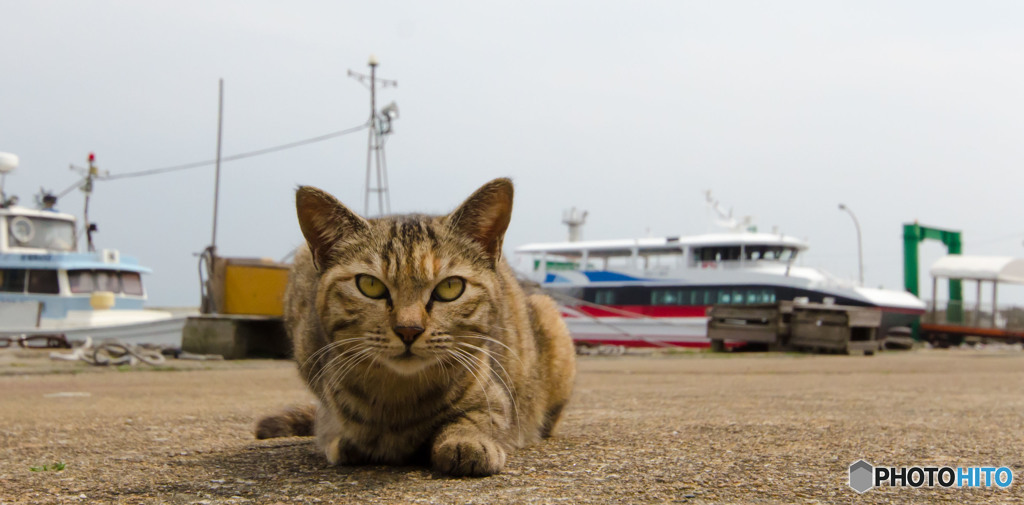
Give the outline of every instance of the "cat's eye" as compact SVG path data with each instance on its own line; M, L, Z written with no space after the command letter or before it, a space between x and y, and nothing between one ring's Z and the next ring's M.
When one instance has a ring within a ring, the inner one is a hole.
M458 298L463 294L465 287L465 281L459 277L449 277L440 282L435 288L433 292L434 298L440 301L449 302Z
M361 293L369 298L374 299L384 298L388 292L382 281L370 275L361 274L356 277L356 283L358 288Z

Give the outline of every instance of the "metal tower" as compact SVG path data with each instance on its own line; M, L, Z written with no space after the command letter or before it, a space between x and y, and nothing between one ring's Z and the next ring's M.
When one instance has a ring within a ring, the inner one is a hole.
M392 87L397 87L397 80L377 79L376 74L377 60L372 54L369 59L370 73L366 75L349 70L347 74L370 88L370 98L371 112L368 124L369 128L366 173L366 181L364 201L364 216L369 217L370 193L376 193L378 206L377 216L382 216L390 213L390 202L384 146L388 137L392 132L392 121L398 118L398 107L393 101L378 112L376 108L376 87L379 82L381 88ZM375 186L372 176L374 165L376 169Z

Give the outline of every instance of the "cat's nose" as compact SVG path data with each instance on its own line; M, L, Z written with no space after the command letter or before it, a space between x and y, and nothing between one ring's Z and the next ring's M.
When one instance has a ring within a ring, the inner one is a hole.
M419 326L394 326L393 331L407 344L411 344L424 332L424 328Z

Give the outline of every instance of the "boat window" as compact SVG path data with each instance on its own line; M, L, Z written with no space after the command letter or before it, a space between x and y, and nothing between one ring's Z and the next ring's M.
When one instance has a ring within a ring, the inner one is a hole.
M780 246L758 245L748 245L744 247L744 259L755 261L760 260L783 261L788 261L796 256L797 248Z
M71 293L90 293L95 291L95 284L92 271L82 270L68 271L69 286Z
M615 291L611 289L598 289L595 294L595 303L602 305L615 305Z
M743 290L737 289L732 289L732 295L731 299L733 304L743 304L745 300L744 299L744 294Z
M107 291L115 293L119 293L121 291L120 286L120 282L116 271L100 270L95 272L95 291Z
M134 272L122 272L121 275L124 293L128 295L133 295L142 296L144 293L141 280L141 274Z
M683 299L683 294L682 290L672 289L656 289L651 291L651 305L680 305L684 304Z
M47 218L22 216L10 216L8 220L9 244L14 247L40 248L58 251L74 251L75 245L74 222L63 220Z
M712 247L703 247L694 249L694 258L699 262L738 261L741 257L741 246L714 246Z
M691 305L711 305L714 303L712 290L706 289L696 289L691 292Z
M28 275L28 293L51 294L59 294L59 288L57 270L29 270Z
M0 292L15 292L20 293L24 292L25 286L25 275L26 271L23 269L4 269L0 271Z

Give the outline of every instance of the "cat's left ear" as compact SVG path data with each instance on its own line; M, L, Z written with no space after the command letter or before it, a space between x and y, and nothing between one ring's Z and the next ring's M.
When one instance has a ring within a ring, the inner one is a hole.
M457 230L468 236L482 246L489 259L495 264L500 259L504 235L510 222L513 198L513 184L509 178L500 178L488 182L471 195L467 200L448 216L449 223Z
M350 210L329 194L317 188L309 186L301 186L296 193L296 207L300 227L312 253L315 267L320 270L329 265L333 260L332 252L334 245L344 237L369 228L367 221Z

